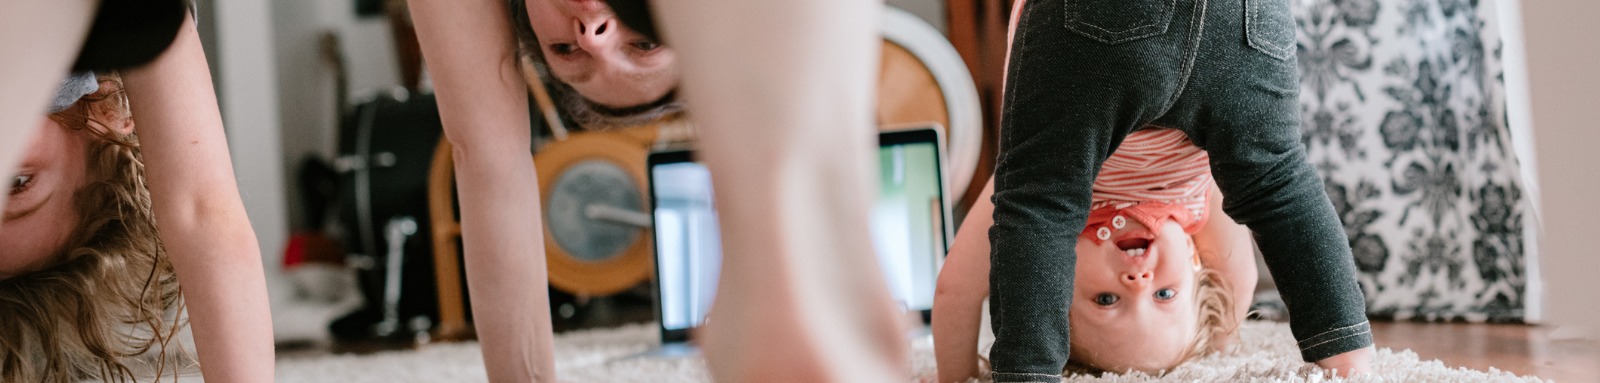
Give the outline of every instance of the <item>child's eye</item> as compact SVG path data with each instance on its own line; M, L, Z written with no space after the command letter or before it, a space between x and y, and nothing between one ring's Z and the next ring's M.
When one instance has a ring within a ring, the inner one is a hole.
M1154 297L1158 300L1165 301L1173 299L1177 295L1176 291L1170 288L1164 288L1159 290L1154 293Z
M1113 294L1107 293L1102 293L1094 297L1095 303L1102 306L1107 306L1111 305L1115 303L1119 300L1119 297Z

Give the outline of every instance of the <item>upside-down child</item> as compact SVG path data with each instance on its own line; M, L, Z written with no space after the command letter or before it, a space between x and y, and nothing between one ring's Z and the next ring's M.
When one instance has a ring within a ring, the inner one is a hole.
M130 115L119 75L79 74L64 82L53 109L34 138L16 176L9 181L9 199L4 205L5 230L0 235L0 322L0 381L120 380L178 370L177 352L170 352L178 328L179 294L176 277L159 240Z
M1077 234L1093 218L1090 189L1103 162L1132 134L1151 126L1180 130L1209 155L1209 168L1224 199L1222 208L1230 218L1250 228L1285 301L1302 359L1344 375L1369 371L1373 352L1371 335L1348 241L1315 169L1307 161L1300 139L1295 23L1287 0L1034 0L1019 6L1006 79L999 157L994 178L989 300L995 342L989 353L995 382L1056 382L1074 351L1070 341L1089 336L1072 331L1066 312L1080 297L1074 295Z
M1067 317L1073 328L1071 367L1081 371L1141 371L1156 373L1226 345L1247 309L1256 280L1253 244L1248 230L1221 212L1221 201L1207 166L1207 155L1177 130L1155 129L1136 132L1106 161L1096 180L1088 225L1078 233L1075 295ZM991 184L970 212L939 276L933 316L934 336L940 382L961 382L984 375L979 366L979 328L982 303L988 294L989 268L987 232L993 207L987 199Z

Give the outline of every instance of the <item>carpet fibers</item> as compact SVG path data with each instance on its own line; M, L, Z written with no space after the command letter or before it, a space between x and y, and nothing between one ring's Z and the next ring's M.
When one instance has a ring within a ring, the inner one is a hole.
M1244 324L1239 344L1233 349L1190 362L1163 376L1154 377L1138 373L1097 377L1075 376L1064 378L1063 382L1329 382L1545 382L1535 377L1523 377L1497 370L1479 371L1448 367L1436 360L1424 361L1408 350L1379 349L1374 365L1377 375L1348 379L1333 378L1311 365L1300 362L1287 326L1283 323L1250 321ZM709 381L702 361L696 357L641 357L637 356L653 348L657 334L653 326L632 325L615 329L585 331L562 334L556 340L558 377L565 382L703 382ZM344 355L280 358L275 371L280 382L480 382L486 380L477 343L465 342L428 345L419 350L360 355ZM934 366L931 337L921 337L914 342L909 362L918 381L934 376Z

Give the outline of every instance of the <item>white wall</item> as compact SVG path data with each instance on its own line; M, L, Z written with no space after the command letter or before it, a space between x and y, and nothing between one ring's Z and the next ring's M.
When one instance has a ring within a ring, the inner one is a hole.
M295 225L306 225L300 206L295 173L301 159L311 154L332 160L337 153L338 106L350 100L335 100L337 81L334 68L325 60L320 44L321 36L328 31L339 36L350 75L352 97L358 98L377 89L399 84L399 75L387 19L379 17L357 19L352 0L277 0L272 3L273 40L276 56L273 62L279 91L277 95L279 117L282 124L282 164L284 171L289 222Z
M941 32L948 34L947 21L946 1L942 0L887 0L884 4L905 10L921 18L929 23Z
M294 173L300 159L307 154L317 154L329 159L333 155L336 129L334 73L320 55L319 36L326 28L321 19L336 16L339 10L349 13L350 1L277 0L272 5L273 37L276 56L272 65L278 80L278 95L280 120L282 124L282 163L285 169L285 183L288 187L289 206L296 210L288 212L293 225L304 225L304 218L298 210L299 195L294 185Z
M1523 196L1529 203L1531 210L1525 211L1522 222L1525 228L1524 249L1525 263L1535 265L1541 264L1539 221L1542 217L1536 152L1532 129L1531 104L1529 97L1525 36L1523 32L1520 0L1495 1L1496 23L1500 29L1502 45L1501 60L1505 90L1506 118L1512 146L1518 162L1522 184ZM1538 266L1526 270L1526 283L1523 295L1526 321L1530 323L1543 323L1545 314L1544 301L1544 287L1542 271Z
M271 41L272 26L268 17L268 0L232 0L216 2L210 13L215 22L215 65L220 91L218 95L238 185L252 226L260 243L269 285L269 293L275 292L274 286L288 227L280 150L277 86L272 66L274 51Z
M1600 288L1600 251L1592 233L1600 216L1600 202L1594 198L1600 186L1600 117L1595 114L1600 105L1600 44L1593 39L1600 35L1600 2L1589 0L1534 0L1520 2L1525 43L1531 126L1539 186L1538 203L1543 206L1540 251L1545 292L1545 315L1550 323L1587 326L1589 330L1600 329L1600 302L1593 297Z

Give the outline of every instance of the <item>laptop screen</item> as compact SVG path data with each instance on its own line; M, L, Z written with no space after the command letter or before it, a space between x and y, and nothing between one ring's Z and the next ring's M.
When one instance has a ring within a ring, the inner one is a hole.
M677 162L655 165L651 168L653 193L655 197L654 230L661 325L668 330L681 330L697 327L708 311L717 285L721 261L720 236L715 210L712 201L710 174L706 167L697 162Z
M937 132L930 128L881 134L878 158L881 180L871 216L872 241L886 282L896 303L909 312L931 310L936 278L951 235L946 225L948 214L945 200ZM664 335L698 327L706 316L716 289L722 256L710 172L687 152L666 152L651 154L650 171L653 206L659 314Z

